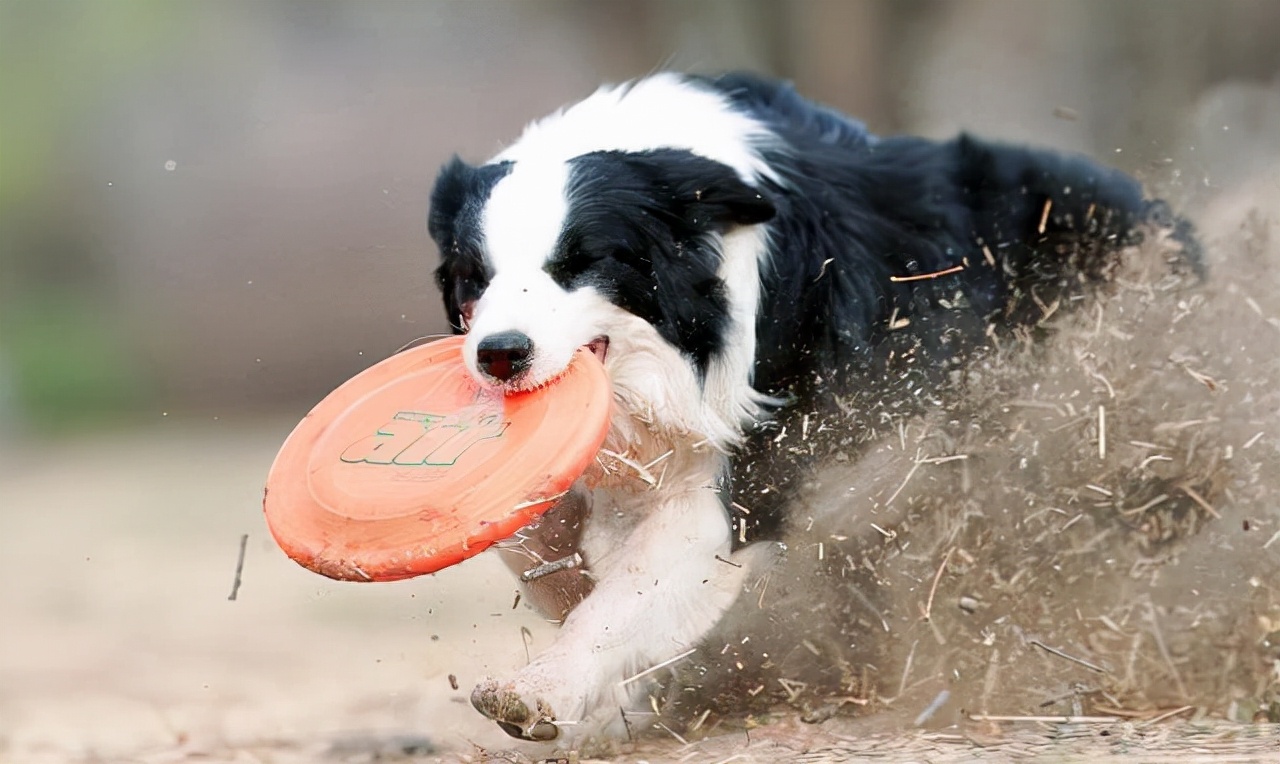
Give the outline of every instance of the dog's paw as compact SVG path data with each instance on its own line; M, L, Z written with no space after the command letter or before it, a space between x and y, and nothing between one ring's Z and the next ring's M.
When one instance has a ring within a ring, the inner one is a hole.
M779 564L785 555L787 547L782 542L761 541L739 549L730 556L729 561L731 566L730 570L719 569L720 576L717 585L732 597L736 597L746 585L754 579L767 573Z
M471 695L471 703L480 713L496 722L503 730L513 737L524 740L542 742L555 740L561 732L552 705L540 696L518 689L515 682L503 682L491 678L486 679L476 686Z

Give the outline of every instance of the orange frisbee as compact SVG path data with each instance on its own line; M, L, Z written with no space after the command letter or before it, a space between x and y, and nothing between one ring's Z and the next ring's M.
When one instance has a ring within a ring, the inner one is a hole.
M295 562L330 578L360 581L389 581L430 573L457 563L512 535L548 509L585 471L601 445L609 427L611 389L602 365L589 351L579 350L563 376L539 390L504 395L477 383L463 365L461 336L433 342L392 356L351 378L316 405L287 438L269 471L264 498L266 521L277 543Z

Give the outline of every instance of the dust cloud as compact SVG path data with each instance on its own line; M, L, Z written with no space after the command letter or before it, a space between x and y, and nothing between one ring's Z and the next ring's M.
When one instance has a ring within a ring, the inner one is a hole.
M1239 721L1280 720L1280 390L1280 216L1280 173L1271 170L1190 210L1206 250L1207 282L1170 266L1169 247L1154 239L1127 252L1121 269L1105 287L1071 307L1049 305L1035 341L1007 343L970 370L954 405L858 434L864 445L826 465L802 496L786 559L741 599L730 621L668 687L655 691L654 705L685 729L740 725L743 709L761 718L788 712L813 723L837 715L874 716L888 726L946 726L966 715L1107 715L1144 720L1179 708L1181 718L1203 715Z

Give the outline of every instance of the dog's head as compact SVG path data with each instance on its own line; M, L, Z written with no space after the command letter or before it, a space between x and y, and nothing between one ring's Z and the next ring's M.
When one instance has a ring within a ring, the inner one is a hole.
M774 205L736 168L683 145L609 148L608 135L593 135L588 150L577 152L558 142L553 150L538 149L547 142L545 129L484 166L471 166L456 158L442 169L432 195L429 227L442 255L437 277L454 330L469 334L463 350L467 367L480 382L518 391L548 384L564 371L578 348L587 347L604 360L620 399L632 408L669 420L662 423L721 439L699 420L708 397L726 398L723 417L738 422L754 402L750 373L759 282L758 265L766 239L760 224L774 216ZM638 118L662 119L659 111Z

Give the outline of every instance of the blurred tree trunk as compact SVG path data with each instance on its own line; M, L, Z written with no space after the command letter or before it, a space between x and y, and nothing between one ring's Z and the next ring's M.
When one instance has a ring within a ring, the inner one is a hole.
M897 95L902 85L901 64L918 53L904 44L911 26L935 4L928 0L781 0L772 4L778 17L775 27L779 41L776 68L780 74L796 81L807 95L863 119L874 130L881 132L895 131L902 127Z
M804 94L857 116L879 130L899 126L895 94L899 82L897 60L913 52L892 48L907 26L933 5L932 0L645 0L598 2L592 0L567 0L566 16L580 18L584 30L595 40L606 79L626 80L660 68L708 72L708 62L715 62L722 68L745 68L795 81Z

